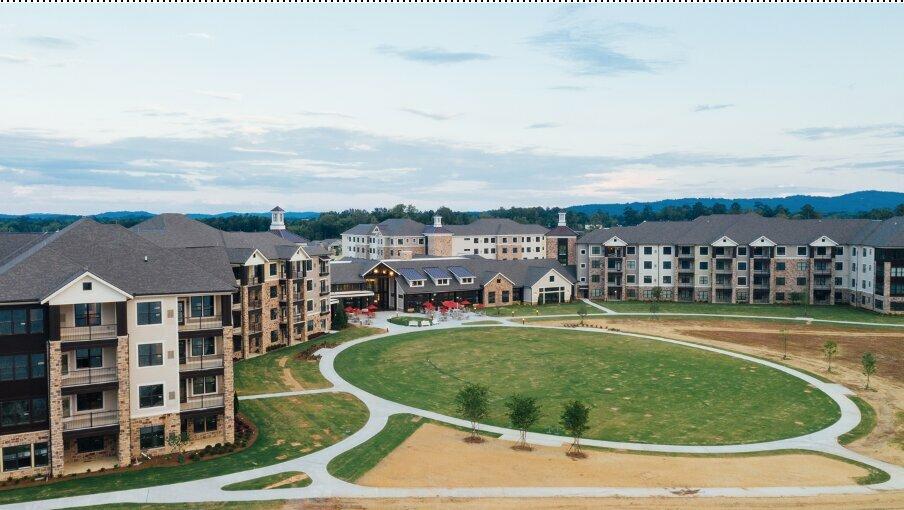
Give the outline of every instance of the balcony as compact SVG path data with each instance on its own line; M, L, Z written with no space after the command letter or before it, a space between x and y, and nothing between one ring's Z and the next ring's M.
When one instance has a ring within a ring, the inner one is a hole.
M117 339L117 323L106 324L86 326L60 327L60 340L65 342L78 341L87 341L113 339Z
M623 265L620 263L614 263L614 264L610 262L611 263L607 263L607 270L610 272L622 272L623 270Z
M61 387L69 387L99 384L104 384L118 381L117 368L115 365L110 367L104 367L74 370L61 376Z
M819 279L815 279L812 285L814 289L829 289L831 286L831 282L828 280Z
M215 355L210 355L180 358L179 370L183 372L216 369L221 369L224 365L224 359L222 354Z
M249 299L248 304L249 311L250 310L254 310L261 309L262 307L262 302L259 298L257 299Z
M260 334L262 331L262 322L250 322L250 320L247 326L248 326L248 330L249 334Z
M263 283L264 279L261 277L254 276L248 278L248 281L247 285L259 285Z
M813 265L813 272L816 274L831 274L832 270L832 266L828 264L817 264L819 263Z
M221 329L223 326L222 316L207 316L205 317L186 317L181 320L179 326L179 331L198 331L216 329Z
M715 267L715 272L722 273L731 273L732 269L731 265L723 265L717 264Z
M63 430L64 432L96 428L119 426L119 410L104 411L78 414L63 419Z
M181 411L191 411L224 407L224 394L210 394L208 395L204 395L188 397L180 403L180 407Z

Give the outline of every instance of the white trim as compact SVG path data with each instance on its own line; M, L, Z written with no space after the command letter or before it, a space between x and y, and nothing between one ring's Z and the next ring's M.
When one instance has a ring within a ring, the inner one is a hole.
M252 253L241 266L245 267L259 265L269 263L271 262L260 250L255 248ZM263 261L259 263L250 263L255 256L255 255L259 255Z
M77 281L87 276L92 278L112 289L124 297L123 301L133 299L132 295L88 271L85 272L74 278L40 301L40 304L46 304L55 297L69 288Z
M775 247L776 243L772 241L772 240L765 236L761 236L756 239L750 242L748 246L755 247Z
M504 274L501 272L497 272L494 276L490 278L490 280L494 280L497 276L501 276L505 279L510 283L511 283L513 287L518 287L515 283L514 281L513 281ZM486 284L482 285L485 286Z
M166 365L166 356L164 347L164 343L161 339L160 341L150 341L138 343L135 344L136 348L136 369L142 369L157 368ZM140 356L139 347L143 345L149 345L152 344L159 344L161 347L161 355L162 363L159 365L152 365L140 366Z
M729 237L724 235L710 244L714 247L722 247L731 246L735 247L738 246L738 243Z
M833 247L838 246L838 243L833 240L827 236L824 235L819 237L810 243L809 242L809 246L818 247Z
M605 246L627 246L627 243L619 238L618 236L613 236L608 240L603 243L601 243Z
M143 411L161 409L166 408L167 396L166 386L165 381L156 381L152 382L148 382L143 384L136 384L136 408L140 414ZM162 388L162 395L163 403L159 406L145 407L141 407L140 397L141 399L140 388L148 386L155 386L160 384ZM137 416L141 418L145 416Z

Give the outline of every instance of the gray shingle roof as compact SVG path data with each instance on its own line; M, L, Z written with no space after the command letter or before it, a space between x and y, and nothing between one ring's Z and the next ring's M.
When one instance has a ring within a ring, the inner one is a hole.
M419 236L424 232L425 225L419 222L405 218L394 218L385 220L376 225L384 236Z
M691 221L644 222L636 226L599 229L584 234L577 241L581 244L600 244L615 236L630 244L710 244L723 236L727 236L739 244L747 244L763 236L778 244L795 245L807 245L823 235L840 244L868 244L878 247L904 246L904 222L900 217L882 221L862 219L833 219L796 220L776 217L766 218L753 214L739 215L719 215L703 216ZM872 235L880 231L885 233Z
M448 225L444 227L456 235L545 235L549 228L534 224L522 224L506 218L482 218L466 225Z
M298 244L308 243L309 240L295 233L285 229L278 229L276 230L270 230L270 234L271 233L288 241Z
M104 225L90 219L81 219L58 232L45 236L28 248L6 259L0 267L0 302L39 301L45 298L76 277L87 271L132 295L177 294L205 292L230 292L234 290L234 280L230 273L225 280L224 274L208 264L198 265L198 259L181 251L164 248L118 225Z

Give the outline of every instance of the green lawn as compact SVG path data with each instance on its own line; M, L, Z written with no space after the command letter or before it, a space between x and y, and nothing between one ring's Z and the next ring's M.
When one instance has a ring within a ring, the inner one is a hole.
M419 327L422 322L427 323L433 323L425 317L411 316L390 317L387 321L393 324L404 326Z
M242 490L258 490L265 489L274 484L299 475L305 474L297 471L289 471L252 479L223 486L223 490L235 491ZM305 487L311 484L311 479L305 475L302 479L276 487L273 489L292 488L298 488Z
M300 352L323 343L342 343L359 338L379 333L380 329L367 327L350 327L337 333L321 336L311 341L275 350L257 357L236 362L234 370L236 393L243 396L292 390L284 383L282 363L288 368L294 378L306 389L326 388L330 386L319 370L318 361L301 359L294 357Z
M841 412L829 397L796 378L769 368L722 355L651 340L565 330L477 327L460 329L415 332L361 344L339 354L335 366L342 377L372 393L411 405L455 416L454 395L467 381L487 385L491 391L489 424L508 426L503 401L510 393L521 392L537 398L544 412L534 431L562 434L558 421L564 402L577 398L591 405L591 426L586 437L631 442L710 445L757 442L797 436L824 428L837 420Z
M273 464L309 453L329 446L350 435L364 425L368 417L367 409L360 401L348 394L322 394L244 401L240 402L240 411L259 427L259 436L255 443L246 450L214 459L193 462L180 466L135 469L83 478L68 479L25 488L0 490L0 504L15 503L33 500L89 494L175 483L221 475Z
M465 322L461 325L468 326L479 326L498 325L502 323L495 320L476 320L478 321Z
M489 317L512 317L533 316L540 315L577 314L579 307L583 304L587 309L589 314L601 314L603 312L580 301L573 301L567 303L538 305L520 304L485 309L485 315Z
M807 317L817 319L868 322L884 324L904 324L904 316L883 315L874 312L845 305L825 306L808 306L771 304L726 304L671 302L659 302L658 308L659 313L696 313L717 314L756 315L780 317ZM599 301L601 305L618 312L629 313L650 313L650 302L634 301Z
M856 396L851 396L850 398L857 406L861 413L861 421L854 429L838 437L839 443L843 445L849 444L859 439L868 435L875 427L877 423L877 418L875 410L871 405L861 398Z

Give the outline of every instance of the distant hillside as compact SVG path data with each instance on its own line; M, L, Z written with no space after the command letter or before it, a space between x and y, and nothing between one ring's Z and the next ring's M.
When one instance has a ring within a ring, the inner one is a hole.
M126 220L133 220L142 221L156 214L145 211L111 211L90 215L100 221L112 222ZM8 219L26 218L36 220L53 220L70 222L82 216L77 215L50 213L28 213L19 215L0 214L0 219ZM270 211L259 213L250 213L228 212L213 214L188 214L188 216L195 219L226 218L234 216L250 215L270 218ZM316 212L304 211L306 212L286 212L284 217L288 220L310 219L319 217L320 213Z
M621 215L628 206L638 211L649 205L656 212L668 207L691 206L700 201L704 206L711 207L716 204L721 204L728 208L733 202L738 202L742 209L753 209L756 202L774 208L780 205L792 211L796 211L806 204L812 205L815 210L822 214L848 214L883 208L893 209L904 201L904 193L870 190L850 193L833 197L827 197L807 195L796 195L780 198L692 198L672 199L648 202L639 202L604 204L592 204L569 206L568 210L589 215L601 211L611 215Z

